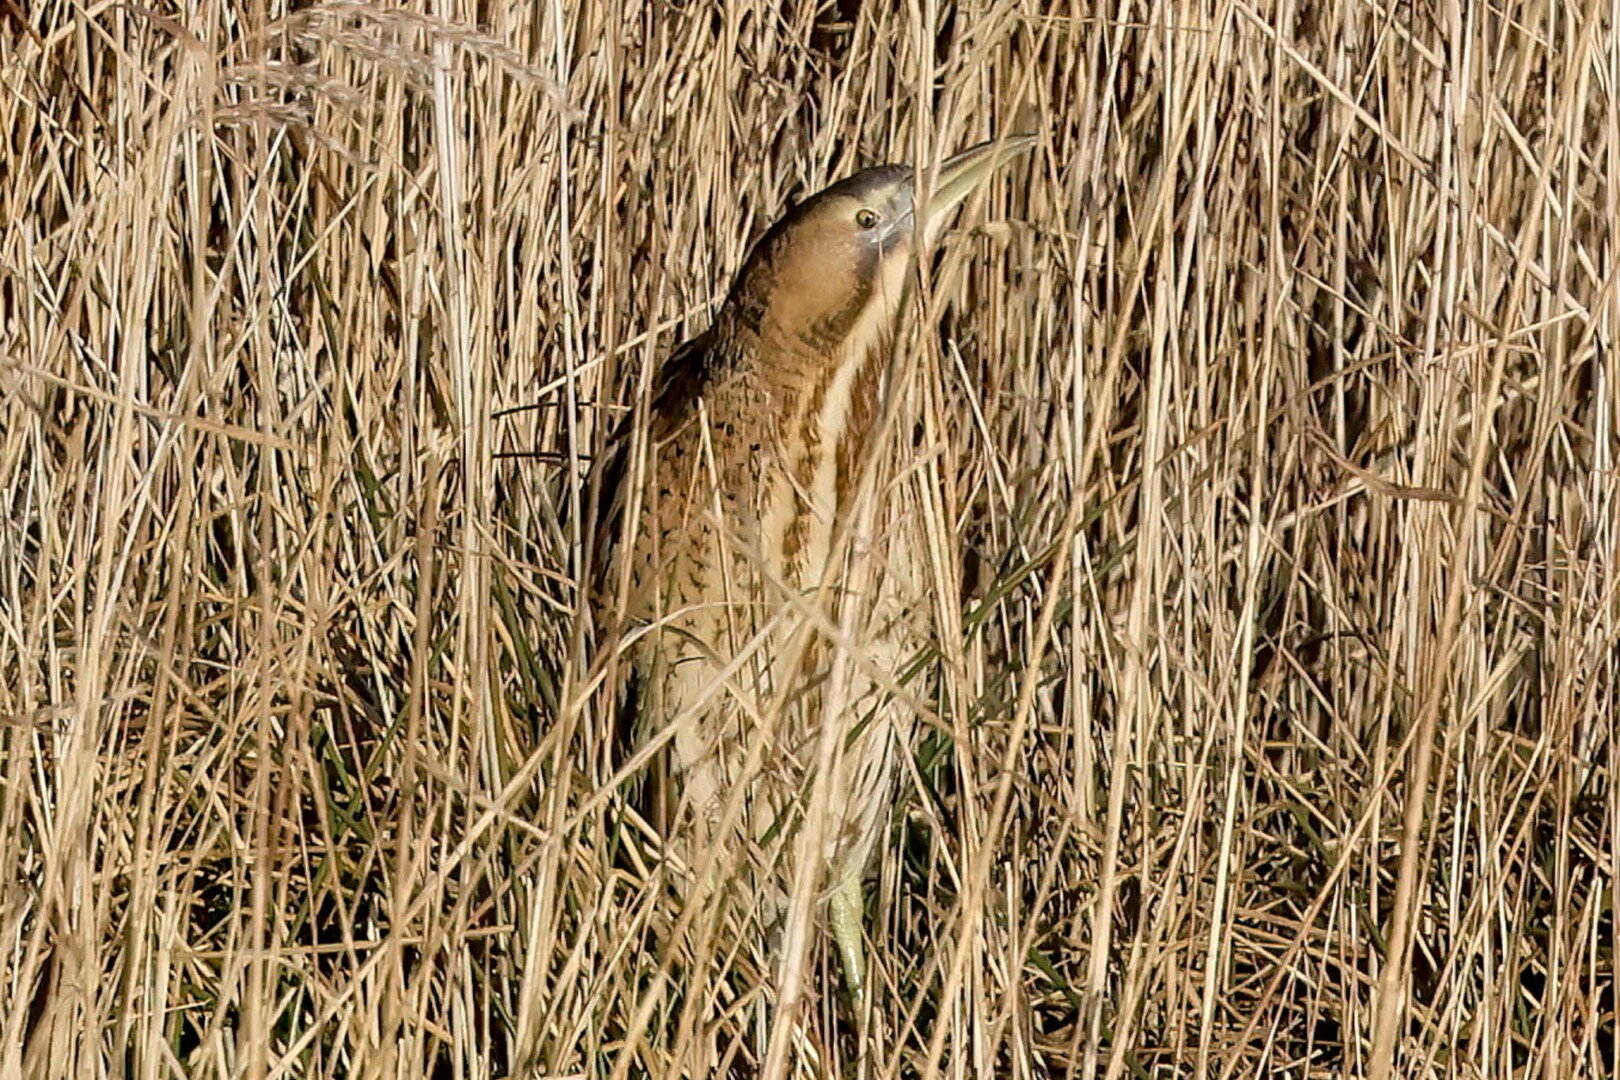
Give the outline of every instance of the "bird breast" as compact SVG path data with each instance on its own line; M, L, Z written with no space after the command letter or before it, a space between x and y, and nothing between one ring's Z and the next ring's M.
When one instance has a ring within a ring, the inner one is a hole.
M725 373L705 382L699 397L686 403L686 416L664 426L673 433L659 444L650 467L653 480L633 578L632 616L656 622L721 664L781 610L789 595L818 587L827 569L838 527L848 510L865 447L876 417L879 378L903 292L903 263L896 269L883 265L865 290L865 304L841 317L835 341L819 338L805 321L786 322L787 310L767 310L754 326L728 329Z

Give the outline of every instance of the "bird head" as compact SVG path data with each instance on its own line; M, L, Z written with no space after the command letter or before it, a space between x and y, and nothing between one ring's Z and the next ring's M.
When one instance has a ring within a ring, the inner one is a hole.
M1032 135L981 144L943 162L920 207L912 167L888 164L864 170L829 187L797 205L753 247L734 288L729 305L759 333L791 347L825 357L865 348L891 329L920 244L926 250L940 235L953 212L997 167L1033 145Z

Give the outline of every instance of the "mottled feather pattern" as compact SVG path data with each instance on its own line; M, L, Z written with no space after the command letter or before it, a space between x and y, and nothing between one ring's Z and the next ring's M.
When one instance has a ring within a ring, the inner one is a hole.
M800 620L783 609L819 584L832 539L841 522L874 411L881 364L871 362L871 344L836 365L806 363L801 353L776 366L777 379L766 378L759 368L775 356L799 354L802 346L721 359L710 337L676 350L656 385L640 520L630 562L629 588L622 607L613 593L621 580L613 554L624 532L627 494L617 491L600 523L597 548L605 568L600 596L621 628L659 624L633 652L633 675L643 682L641 736L678 717L770 622L789 627ZM737 702L731 689L714 696L715 705L676 733L673 762L693 820L711 816L734 782L749 735L739 717L764 712L771 692L790 693L791 704L777 750L765 758L757 783L763 784L750 831L758 838L776 830L778 813L801 795L830 651L821 640L812 641L790 673L776 655L789 635L781 628L771 634L731 681L754 701ZM873 809L833 823L828 844L851 852L864 846L854 839L873 832ZM628 487L631 441L627 426L616 438L613 469L602 481ZM839 783L883 782L886 772L866 761ZM880 724L873 750L888 756L887 729ZM830 396L836 392L842 403L837 417L825 415ZM803 370L809 379L784 381L782 374ZM844 315L845 330L860 317L856 312Z
M758 911L773 923L804 864L792 862L812 789L819 792L821 879L831 896L830 918L853 993L863 986L860 877L892 811L898 764L914 720L892 689L903 664L926 638L927 619L909 497L881 483L856 529L863 465L888 458L874 442L883 372L914 266L909 243L941 220L915 218L909 168L885 165L840 182L790 211L753 246L711 330L673 352L656 379L640 469L630 421L620 427L601 483L612 488L593 549L606 573L593 595L607 643L640 629L631 652L643 737L668 725L668 766L679 806L662 808L673 850L707 875L746 854ZM985 147L961 154L941 175L941 187L984 172ZM716 831L725 807L741 797L742 818L734 832Z

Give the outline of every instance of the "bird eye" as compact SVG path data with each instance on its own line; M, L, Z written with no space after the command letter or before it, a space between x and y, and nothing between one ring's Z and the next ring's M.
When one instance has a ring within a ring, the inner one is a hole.
M855 213L855 221L858 226L863 229L872 229L878 222L878 214L874 211L868 208L862 208Z

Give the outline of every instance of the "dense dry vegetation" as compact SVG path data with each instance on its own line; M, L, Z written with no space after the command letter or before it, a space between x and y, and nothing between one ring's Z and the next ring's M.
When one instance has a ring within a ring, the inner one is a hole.
M712 1054L738 1076L758 1068L776 1005L766 944L681 907L614 744L614 704L575 625L576 479L662 354L708 317L751 239L793 199L874 160L930 160L1001 131L1034 130L1041 146L976 199L925 276L908 337L897 445L935 541L936 643L914 674L925 720L869 898L876 990L860 1031L821 945L785 1062L804 1075L1563 1077L1615 1075L1616 683L1620 649L1616 460L1620 41L1610 0L1280 0L1102 5L771 4L131 4L4 0L0 18L0 1076L679 1076Z

